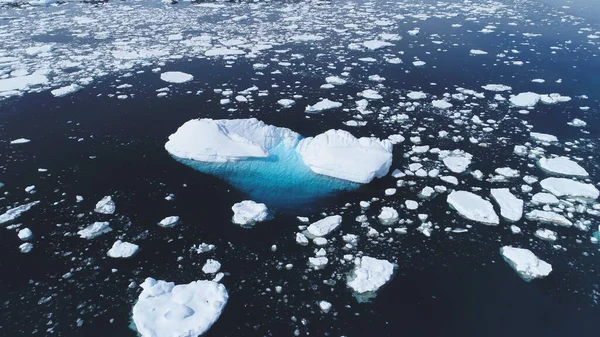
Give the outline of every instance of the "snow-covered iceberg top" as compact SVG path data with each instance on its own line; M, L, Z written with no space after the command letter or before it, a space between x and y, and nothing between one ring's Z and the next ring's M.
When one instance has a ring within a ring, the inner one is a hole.
M499 218L495 212L492 204L488 201L473 193L465 191L454 191L448 195L447 200L448 204L462 216L470 220L483 223L489 225L499 225Z
M368 183L375 178L380 178L387 174L392 163L392 143L388 140L380 140L376 138L356 138L347 131L339 130L330 130L313 137L302 139L298 145L297 149L303 160L315 173L358 183Z
M305 165L315 173L356 183L367 183L374 179L386 176L392 163L392 141L366 137L357 138L348 132L341 130L330 130L315 137L304 138L289 129L268 125L256 119L235 119L229 120L195 119L183 124L169 139L165 145L166 150L172 155L178 158L200 162L215 163L222 163L265 158L270 158L278 151L278 157L288 161L276 163L278 170L292 170L287 167L287 162L293 162L299 156Z
M171 154L180 158L204 162L223 162L254 158L263 158L269 156L269 150L282 142L287 147L293 147L299 139L299 135L291 130L268 125L256 119L215 120L211 119L193 119L183 124L169 139L165 145L165 149Z
M202 335L211 327L221 314L228 300L228 293L223 285L212 281L195 281L188 284L176 285L170 282L148 278L140 285L143 289L133 309L133 321L138 332L144 337L160 337L164 336L175 337L186 337Z
M505 246L500 249L500 252L507 263L526 281L530 281L537 278L541 278L549 275L552 270L552 266L546 262L540 259L533 253L529 250L521 248L517 248L509 246Z
M347 285L358 295L366 296L365 299L373 296L377 290L388 282L389 282L393 275L397 265L386 260L382 260L366 256L355 259L355 267L349 275L347 279Z

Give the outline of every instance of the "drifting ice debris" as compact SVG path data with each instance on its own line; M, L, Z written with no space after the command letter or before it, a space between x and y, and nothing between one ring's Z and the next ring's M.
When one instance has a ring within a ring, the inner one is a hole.
M82 230L78 231L78 234L81 238L86 239L92 239L97 237L105 233L112 231L112 229L109 225L109 222L96 222L91 225L87 227Z
M533 140L541 142L551 143L558 142L558 138L556 136L544 133L530 132L530 136Z
M397 265L386 260L382 260L366 256L354 259L355 266L353 270L347 277L347 286L352 289L359 301L365 301L375 296L378 289L391 280Z
M512 89L512 87L504 85L498 84L489 84L481 87L485 90L497 92L507 91L511 91Z
M221 268L221 264L217 261L213 259L208 259L202 268L202 271L206 274L213 274L217 273L220 269Z
M370 50L375 50L391 46L394 46L394 44L384 41L374 40L371 40L363 42L363 46Z
M587 123L580 119L576 118L566 124L576 127L583 127L587 126Z
M70 85L51 90L51 94L55 97L63 97L81 90L83 87L77 84L70 84Z
M504 188L500 189L491 189L491 195L492 197L500 207L501 211L501 216L510 221L516 222L520 220L522 216L523 212L523 208L524 202L511 193L508 188Z
M441 158L445 166L451 171L455 173L463 173L468 167L471 163L472 155L463 151L459 150L449 151L444 151L440 153L439 158Z
M552 270L552 266L546 262L540 259L534 254L530 250L508 246L504 246L499 250L505 260L509 265L513 269L526 281L530 281L537 278L541 278L549 275Z
M251 226L257 222L261 222L266 220L268 216L268 210L266 205L262 203L257 203L251 200L247 200L237 203L232 206L232 209L234 213L233 219L233 223L244 226Z
M324 313L328 313L331 309L332 308L332 304L330 302L326 301L319 301L318 304L320 308Z
M382 224L386 225L390 225L395 223L398 220L399 216L398 212L393 208L391 207L382 207L380 214L379 213L378 218Z
M330 216L313 223L307 228L307 232L311 235L315 237L322 237L328 235L340 226L342 222L342 217L339 215L333 215L335 216Z
M192 75L185 73L177 71L172 71L168 72L165 72L160 75L161 80L162 80L169 83L183 83L188 82L194 79Z
M493 208L492 204L488 201L473 193L465 191L454 191L447 196L447 201L451 208L457 211L462 216L470 220L480 222L489 225L499 225L499 219Z
M276 102L284 108L288 108L295 104L295 101L291 99L281 99Z
M28 243L24 243L19 246L19 249L21 253L29 253L33 248L34 247L32 243L26 242Z
M136 254L139 250L139 246L135 244L121 241L122 240L117 240L112 246L107 253L108 256L114 258L129 258Z
M33 236L33 235L32 231L28 228L24 228L20 230L19 229L18 236L20 240L26 241L30 240Z
M170 282L148 278L140 285L143 289L133 308L133 321L136 328L142 337L159 337L163 336L176 337L188 337L202 335L211 327L221 314L228 300L228 293L223 285L212 281L195 281L188 284L176 285Z
M557 240L558 238L557 233L554 231L546 229L538 229L534 234L534 236L538 237L540 239L547 241L553 242Z
M305 112L308 113L316 113L327 110L339 108L343 105L339 102L335 102L328 99L324 99L320 101L313 105L309 105L305 108Z
M533 196L531 201L535 204L545 204L550 205L559 204L560 200L555 196L554 195L549 193L540 192L533 195Z
M13 140L9 143L12 145L23 144L28 143L31 141L28 139L24 138L20 138L18 139Z
M0 224L3 224L14 220L20 216L23 213L31 209L31 208L39 203L39 201L35 201L30 203L15 207L8 210L3 214L0 215Z
M305 164L309 166L313 172L332 177L359 183L368 183L375 178L381 178L387 174L392 162L392 154L393 144L388 140L380 140L376 138L356 138L347 131L339 130L330 130L315 137L304 138L298 143L297 150Z
M178 224L179 220L179 216L170 216L166 217L159 222L158 225L165 228L169 228L173 227Z
M111 196L106 196L100 200L96 205L94 211L98 213L105 214L109 215L114 213L116 209L116 206Z
M425 99L427 96L427 94L421 91L412 91L407 94L407 97L412 100L418 100Z
M453 104L450 103L444 100L433 100L432 103L432 105L436 108L444 110L453 107Z
M539 159L538 164L541 169L551 174L561 175L566 176L574 176L585 177L589 176L588 172L582 167L577 163L573 161L567 157L558 157L548 159L543 157Z

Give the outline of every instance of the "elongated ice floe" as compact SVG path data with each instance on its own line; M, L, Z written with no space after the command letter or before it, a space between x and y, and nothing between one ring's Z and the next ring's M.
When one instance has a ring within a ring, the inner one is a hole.
M116 205L111 196L105 196L99 201L97 203L94 211L98 213L105 214L109 215L114 213L116 209Z
M55 97L63 97L81 90L83 87L77 84L74 83L69 85L52 90L51 89L51 94Z
M513 194L512 194L508 188L503 188L499 189L491 189L491 195L492 197L500 207L501 216L507 220L515 222L520 220L522 216L523 212L523 208L524 202Z
M526 281L530 281L537 278L541 278L549 275L552 270L552 266L548 263L540 259L533 253L529 250L521 248L517 248L509 246L505 246L500 249L500 252L505 260L518 274L522 278Z
M499 218L495 212L492 203L473 193L465 191L454 191L448 195L447 200L448 204L462 216L470 220L482 223L488 225L499 225Z
M133 321L138 332L144 337L185 337L200 336L210 329L220 316L228 300L228 294L224 285L211 281L196 281L186 284L176 285L170 282L148 278L140 285L143 289L133 307Z
M109 222L96 222L94 223L79 231L78 230L78 234L81 238L86 239L92 239L109 232L113 229L109 226Z
M317 136L303 139L299 142L297 149L305 164L309 166L315 173L363 184L371 181L375 178L381 178L387 174L392 163L392 143L388 140L380 140L376 138L356 138L347 131L339 130L330 130Z
M375 296L377 290L390 281L397 267L397 265L385 260L378 259L367 256L354 259L355 266L353 270L347 277L347 284L349 288L351 288L359 300L367 300Z
M524 216L529 220L538 222L543 223L547 223L562 226L569 227L574 224L564 216L554 212L548 211L538 210L534 210L528 213Z
M539 159L538 164L542 170L552 174L567 176L576 176L585 177L589 176L588 172L582 167L577 163L573 161L568 157L564 157L546 158L543 157Z
M330 99L324 99L312 105L308 105L305 109L305 113L316 113L321 112L327 110L340 108L342 105L342 103L329 100Z
M552 177L544 179L540 183L541 187L551 193L558 197L564 197L562 196L588 199L596 200L600 194L599 190L593 185L566 178L558 178Z
M8 210L4 213L0 215L0 224L3 224L14 220L20 216L25 212L31 209L31 208L39 203L39 201L35 201L30 203L15 207Z
M169 83L177 83L177 84L191 81L195 78L190 74L178 71L168 71L170 72L165 72L160 75L161 80L162 80Z
M510 98L509 101L516 107L525 108L530 107L534 107L540 100L540 95L536 93L530 92L526 92L524 93L520 93L517 95Z
M320 220L308 226L307 231L310 235L317 237L321 237L327 235L336 229L341 225L342 221L342 217L338 215L333 215L335 216L330 216Z

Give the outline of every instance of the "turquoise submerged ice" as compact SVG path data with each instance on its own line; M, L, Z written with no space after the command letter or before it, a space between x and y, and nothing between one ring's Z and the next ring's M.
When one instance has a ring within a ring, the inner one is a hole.
M170 136L165 148L177 160L199 171L222 178L254 199L275 206L282 206L303 203L344 190L354 189L376 178L384 176L389 170L392 158L390 142L371 138L355 138L347 132L339 130L330 130L316 137L304 138L292 130L268 125L255 119L215 120L208 119L189 120Z

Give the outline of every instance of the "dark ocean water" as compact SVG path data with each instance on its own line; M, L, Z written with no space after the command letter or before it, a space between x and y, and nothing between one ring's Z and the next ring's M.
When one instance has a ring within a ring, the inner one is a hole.
M185 283L204 277L200 270L207 256L220 260L227 275L223 281L231 295L225 311L206 336L292 336L297 328L303 336L489 336L581 337L598 335L600 264L597 249L573 243L578 230L569 227L568 251L556 251L546 243L512 235L507 226L492 228L474 224L475 229L465 234L434 235L430 239L413 230L393 242L381 242L368 248L371 255L398 262L398 272L372 303L358 304L344 285L343 273L306 269L307 250L294 242L300 215L318 219L322 212L344 213L344 232L361 231L360 224L352 221L361 210L343 205L382 196L383 189L395 186L395 179L387 177L364 186L285 207L274 208L274 218L249 230L231 224L231 205L249 197L222 179L197 171L172 159L164 149L165 139L183 123L192 118L256 118L309 136L343 126L340 122L348 119L348 112L334 111L306 118L303 109L323 94L318 88L326 73L340 73L343 67L324 70L334 55L316 56L321 51L292 47L305 57L280 75L257 76L251 66L254 61L236 60L232 68L220 60L183 59L166 64L161 71L177 70L194 74L195 81L173 87L167 98L157 98L155 90L166 85L148 67L129 78L111 75L73 95L56 99L46 92L0 101L0 131L3 141L25 137L33 142L16 147L0 142L0 181L6 184L2 208L31 199L44 203L17 219L33 230L35 247L30 254L18 253L19 240L12 231L0 230L0 336L136 336L130 328L130 313L139 288L128 289L129 282L151 277ZM401 69L382 61L367 66L363 75L382 74L391 93L419 89L439 96L457 86L476 89L491 82L511 85L514 91L558 92L570 96L589 95L584 104L593 108L583 113L576 104L537 107L534 113L520 117L535 126L534 131L551 133L566 141L581 138L579 129L565 127L567 121L580 116L588 122L586 138L596 145L600 129L598 114L600 61L590 52L549 53L558 35L565 40L578 38L577 28L557 22L547 28L533 27L531 33L544 33L529 50L522 37L523 27L502 26L502 31L519 35L446 35L444 43L458 43L465 48L427 54L420 45L430 43L430 35L447 28L447 21L432 19L418 23L422 33L414 40L400 40L395 47L404 51L405 64L416 56L435 67ZM513 156L512 147L525 141L523 124L504 109L488 112L502 122L495 136L505 137L486 150L464 141L461 147L479 159L477 167L486 172L509 164L525 173L535 171ZM553 261L552 277L525 283L502 260L497 248L509 242L535 246L540 256ZM237 92L253 85L270 90L270 94L231 113L222 108L214 88L230 88ZM520 57L533 63L520 67L494 62L475 62L463 52L476 47L493 55L520 46ZM418 210L432 215L439 227L463 227L470 223L449 211L444 196L439 196ZM111 260L104 254L119 234L141 246L142 250L131 260ZM114 230L101 240L85 241L73 235L84 224L109 219ZM432 112L422 112L412 131L424 124L432 136L451 122ZM118 206L114 218L91 213L97 201L110 194ZM357 136L386 136L389 126L372 123L352 131ZM330 97L342 99L365 89L359 80L334 90ZM290 93L302 93L293 108L281 111L276 102ZM188 250L200 242L214 243L218 250L201 256ZM169 215L181 216L181 224L171 229L160 228L155 223ZM425 184L398 189L397 202L413 197ZM122 82L134 85L121 91L134 96L122 101L108 95ZM411 146L407 143L395 147L394 168L406 163L402 155ZM324 316L315 303L324 298L333 304L334 312ZM432 139L427 143L444 148L456 147L450 140ZM593 178L599 175L598 163L591 159L586 167ZM456 19L466 29L481 30L481 24ZM468 184L488 189L491 184L464 177ZM287 90L284 94L268 87L274 82ZM29 184L37 187L34 196L23 191ZM536 230L525 223L520 226L527 234ZM529 82L533 78L547 79L542 85ZM76 205L74 195L83 195L84 201ZM366 215L375 216L380 207L373 207ZM273 290L278 284L284 289L281 295ZM559 154L565 149L554 145L553 152ZM282 267L287 263L295 264L291 271ZM441 121L427 123L427 116ZM41 167L48 169L47 173L36 172ZM330 278L336 285L322 283ZM174 193L173 202L164 198ZM62 278L70 270L74 276ZM587 153L598 153L594 146ZM497 18L499 25L508 19Z

